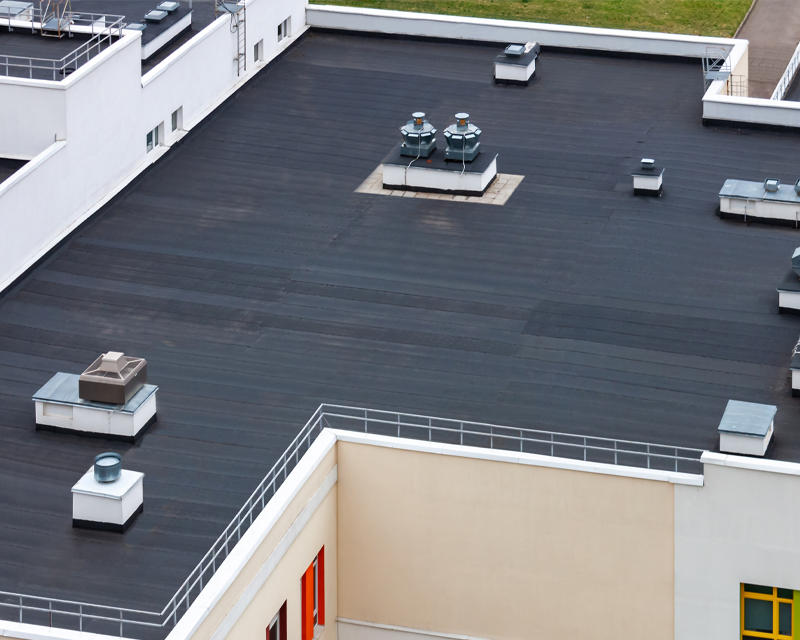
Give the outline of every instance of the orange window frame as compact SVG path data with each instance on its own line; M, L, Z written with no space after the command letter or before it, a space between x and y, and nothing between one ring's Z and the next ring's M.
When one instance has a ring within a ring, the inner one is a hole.
M779 622L779 603L787 603L793 606L793 599L777 597L777 587L772 587L772 595L750 592L746 592L743 583L740 586L740 632L741 638L763 638L773 640L793 640L794 635L784 635L779 634L780 627ZM773 604L773 633L766 633L762 632L745 630L745 598L749 599L771 601ZM794 609L792 609L792 624L794 627ZM795 631L793 627L793 634Z
M317 626L325 626L325 613L324 546L301 577L301 640L313 640L315 628L314 619L314 605L316 599L317 611ZM316 565L316 582L315 579L315 563Z

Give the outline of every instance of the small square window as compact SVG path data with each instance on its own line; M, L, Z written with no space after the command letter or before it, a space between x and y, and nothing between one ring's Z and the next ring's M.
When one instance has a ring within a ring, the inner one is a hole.
M183 130L183 126L182 107L180 107L171 114L171 131L173 132Z

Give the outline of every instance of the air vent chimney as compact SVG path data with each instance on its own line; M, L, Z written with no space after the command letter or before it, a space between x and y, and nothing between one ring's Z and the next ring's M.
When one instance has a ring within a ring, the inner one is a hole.
M121 455L113 452L106 452L95 457L94 468L94 477L98 482L109 483L118 480L121 474Z
M436 129L426 120L424 112L414 112L410 121L400 128L403 141L400 152L403 156L427 158L436 148L436 138L435 140Z
M445 160L471 162L477 157L480 152L480 141L481 131L476 125L469 123L469 114L464 112L455 113L456 123L449 126L445 129L444 134L448 145L445 155Z
M765 191L770 192L777 192L779 188L780 184L780 179L767 179L764 183L764 187Z

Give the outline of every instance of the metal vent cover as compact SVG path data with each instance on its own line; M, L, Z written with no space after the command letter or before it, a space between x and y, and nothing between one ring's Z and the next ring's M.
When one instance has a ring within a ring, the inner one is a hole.
M435 135L437 131L425 118L425 113L420 111L412 113L412 119L400 128L400 130L403 141L400 152L403 156L427 158L436 148L436 142Z
M765 191L770 192L777 192L779 188L780 184L780 179L766 179L764 183L764 187Z
M469 114L464 112L455 113L456 123L447 127L444 132L444 136L447 142L448 146L445 153L445 160L468 162L474 160L480 152L480 141L481 131L476 125L469 123Z
M145 359L126 356L120 352L107 352L96 359L79 377L79 397L85 401L115 404L125 404L147 381L147 364Z
M121 455L113 452L105 452L95 457L94 466L94 477L97 482L108 483L116 481L121 476Z

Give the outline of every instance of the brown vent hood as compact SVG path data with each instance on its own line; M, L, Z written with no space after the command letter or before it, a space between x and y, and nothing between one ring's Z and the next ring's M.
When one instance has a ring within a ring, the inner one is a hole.
M147 381L147 364L145 359L126 356L120 352L107 352L96 359L79 377L79 398L89 401L124 405L136 394Z

